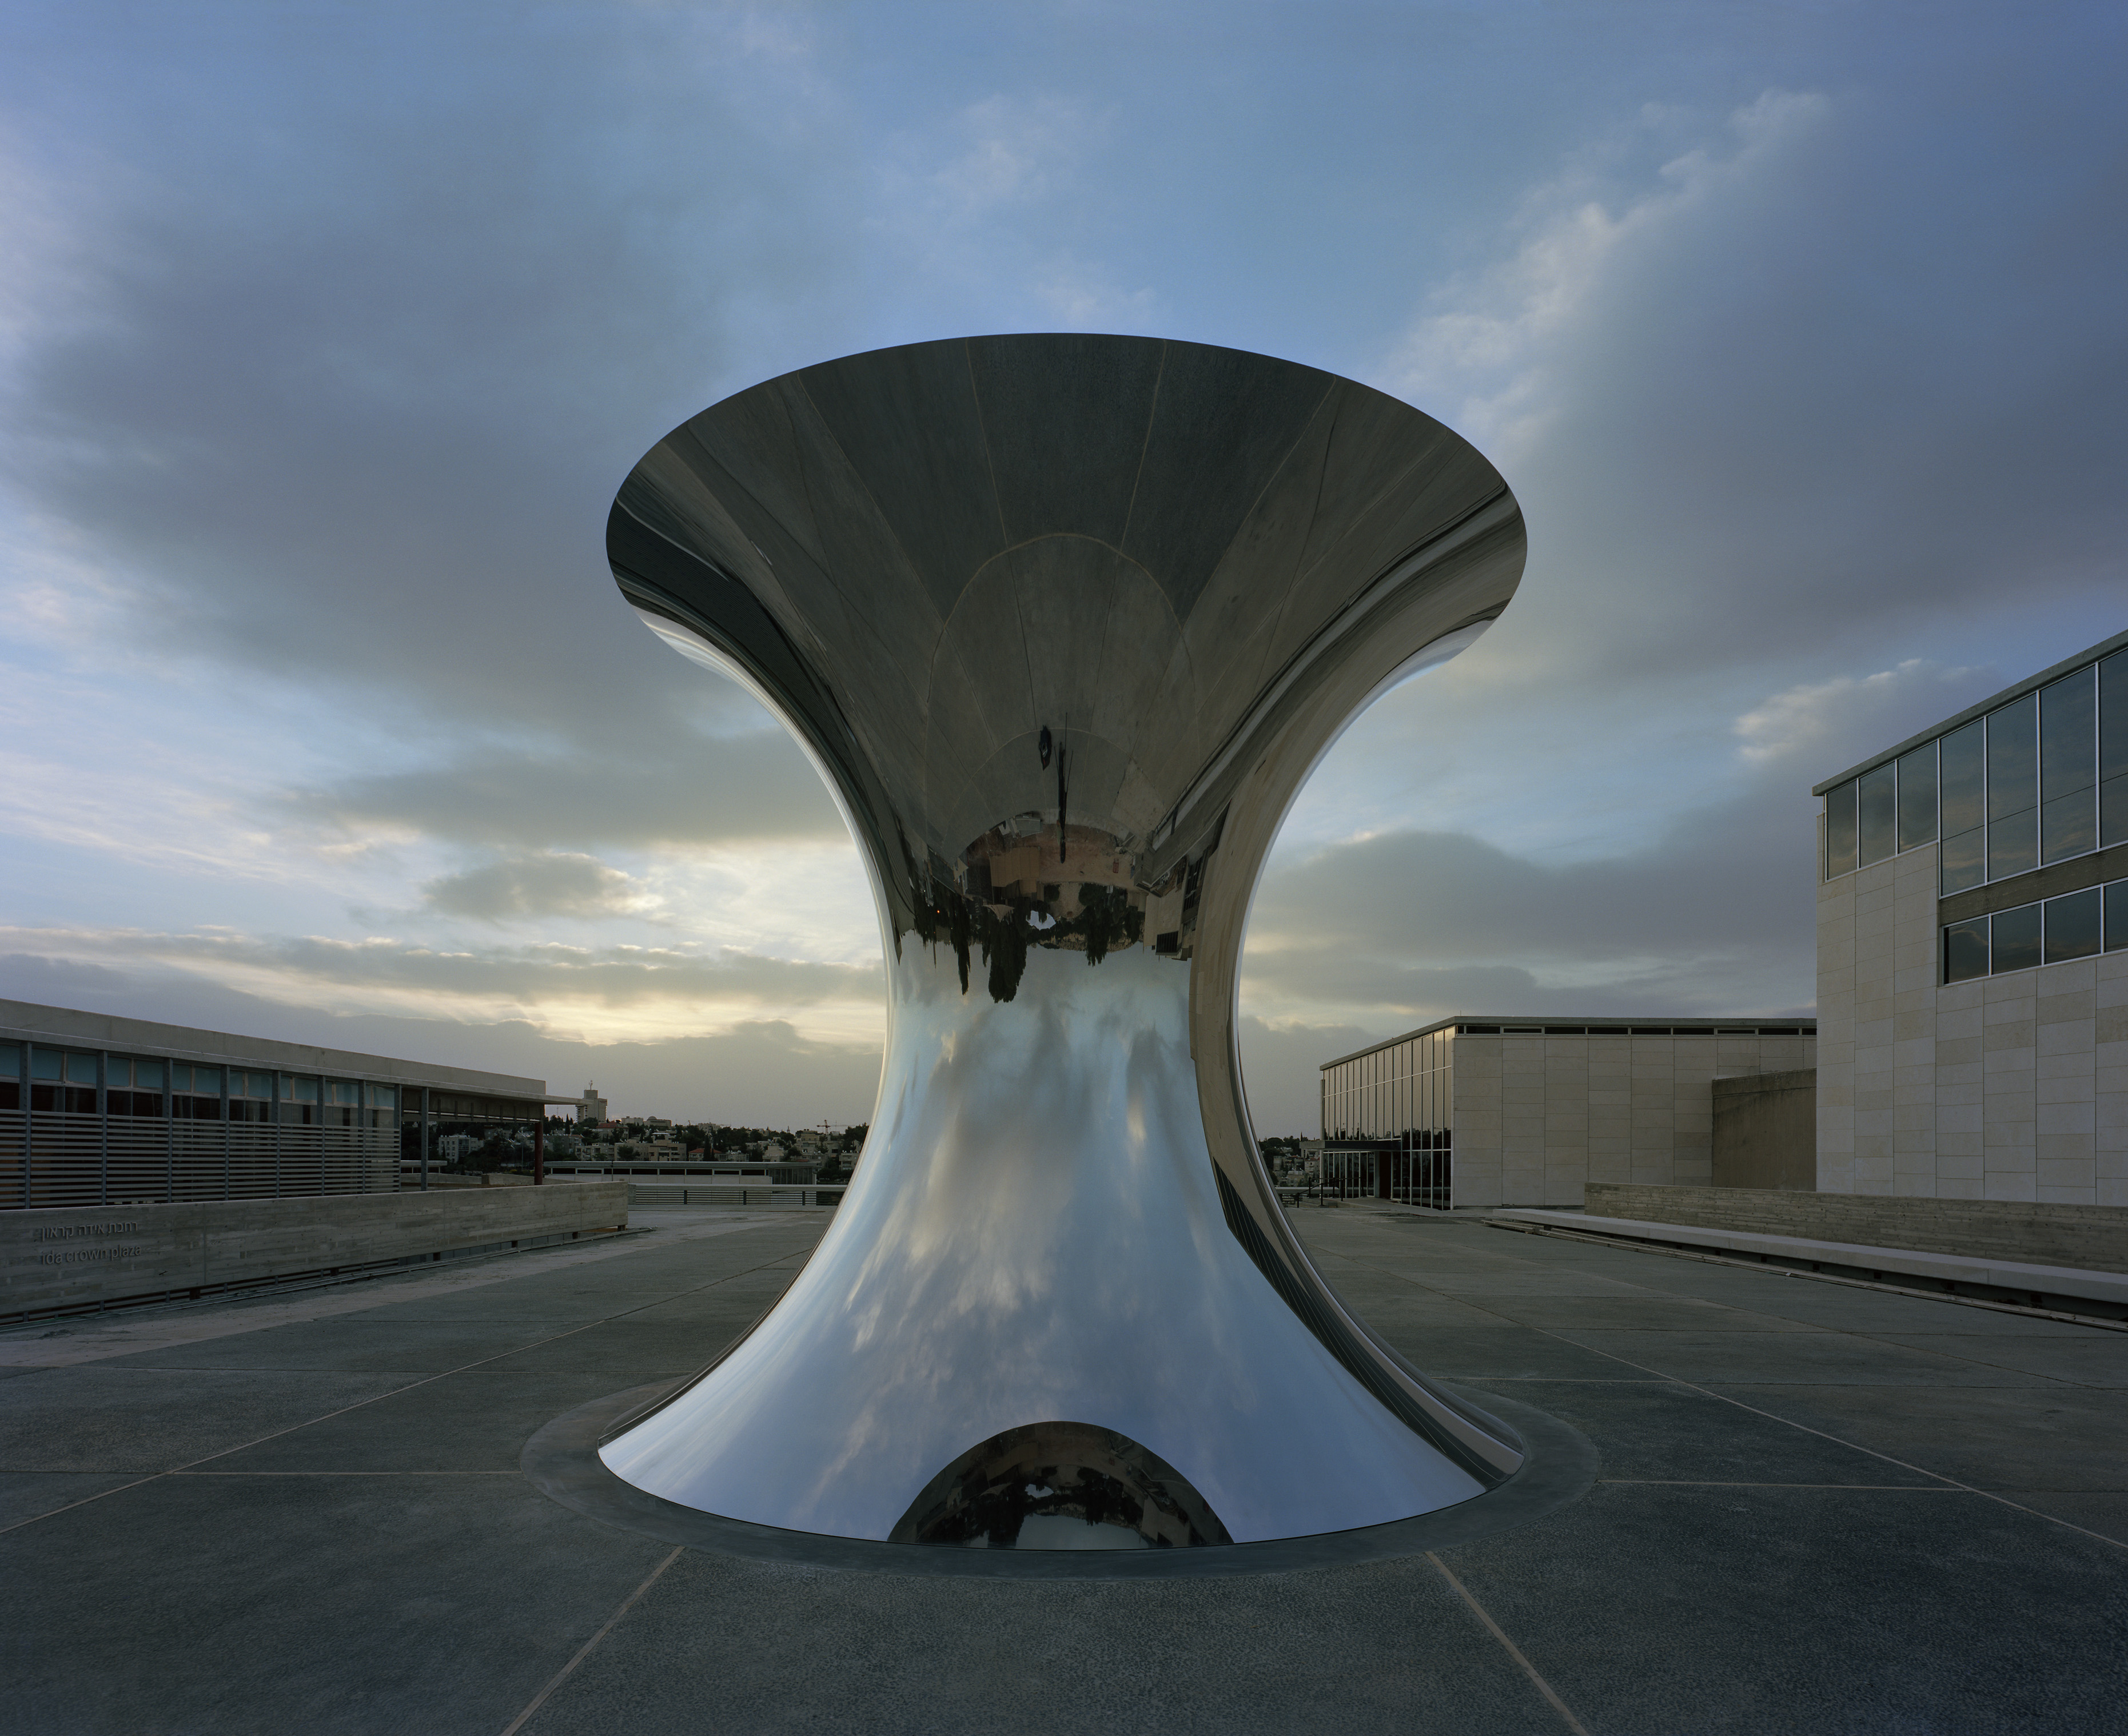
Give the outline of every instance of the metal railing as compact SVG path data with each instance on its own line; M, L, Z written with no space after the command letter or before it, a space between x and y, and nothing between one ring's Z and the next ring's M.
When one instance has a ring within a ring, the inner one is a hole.
M846 1190L844 1186L757 1185L629 1182L630 1206L683 1206L767 1208L835 1207Z

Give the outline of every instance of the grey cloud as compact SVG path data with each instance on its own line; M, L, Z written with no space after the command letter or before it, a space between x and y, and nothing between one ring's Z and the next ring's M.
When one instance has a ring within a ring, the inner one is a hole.
M585 854L543 852L514 857L430 882L422 888L425 904L440 913L492 921L537 916L602 917L627 914L639 901L640 892L629 876Z
M324 989L411 991L467 997L513 997L530 1005L565 998L620 1008L662 1001L757 1002L776 1006L877 1001L885 992L881 967L787 960L729 950L713 956L677 949L625 946L592 949L549 944L449 951L380 938L350 943L316 937L54 930L35 933L43 958L67 961L111 957L134 969L159 965L208 973L257 972Z
M700 843L770 839L833 839L847 835L838 813L803 754L778 730L712 738L690 732L644 741L630 754L496 753L430 768L356 778L324 788L284 792L272 804L283 813L306 820L349 827L406 826L435 838L482 846L524 848Z

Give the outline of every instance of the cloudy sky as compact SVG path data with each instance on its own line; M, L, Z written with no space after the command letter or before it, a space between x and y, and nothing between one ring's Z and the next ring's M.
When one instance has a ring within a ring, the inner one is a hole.
M1472 653L1393 694L1351 731L1301 800L1265 878L1243 982L1250 1091L1262 1132L1313 1131L1318 1062L1451 1011L1790 1014L1812 1003L1812 782L2128 623L2128 12L2116 4L1406 4L278 5L15 0L0 36L0 995L600 1082L622 1109L780 1124L868 1115L882 1017L878 935L852 847L805 763L751 701L663 650L622 606L602 561L606 509L629 465L672 424L755 381L838 354L962 333L1068 329L1157 334L1275 353L1375 383L1456 426L1501 467L1527 515L1531 563L1514 608Z

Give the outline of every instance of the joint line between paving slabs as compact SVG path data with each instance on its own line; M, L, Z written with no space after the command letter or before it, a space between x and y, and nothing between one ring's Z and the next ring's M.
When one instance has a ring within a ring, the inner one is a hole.
M1748 1404L1731 1396L1684 1377L1669 1374L1596 1346L1585 1344L1552 1329L1530 1325L1484 1307L1481 1301L1468 1295L1452 1298L1550 1339L1636 1370L1641 1374L1689 1391L1939 1482L1955 1491L1976 1496L2118 1548L2128 1548L2128 1542L2102 1534L1949 1476ZM1437 1294L1448 1294L1399 1272L1354 1258L1352 1263ZM1874 1334L1840 1328L1846 1335L1876 1340ZM1739 1312L1754 1311L1718 1301L1712 1306Z
M776 1265L788 1255L778 1255L776 1258L660 1299L593 1320L561 1333L450 1369L439 1372L251 1440L209 1453L183 1465L148 1475L1 1528L0 1535L164 1478L196 1473L195 1467L245 1450L449 1377L547 1345L600 1325L678 1300Z
M501 1733L501 1736L515 1736L667 1570L685 1553L684 1546L677 1548L643 1581L601 1628L579 1649Z
M1426 1557L1557 1713L1575 1736L1590 1736L1590 1733L1495 1621L1434 1552L1428 1551Z

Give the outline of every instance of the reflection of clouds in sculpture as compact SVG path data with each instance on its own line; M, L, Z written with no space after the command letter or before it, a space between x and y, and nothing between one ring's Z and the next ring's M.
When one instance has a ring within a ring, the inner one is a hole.
M1019 999L1005 1006L962 1001L950 959L914 950L894 968L898 1005L875 1144L819 1248L776 1310L774 1331L756 1331L711 1376L715 1404L670 1405L606 1451L609 1465L638 1485L736 1518L847 1535L882 1537L927 1480L972 1443L1028 1421L1061 1415L1126 1434L1172 1464L1199 1489L1237 1540L1352 1528L1469 1497L1480 1487L1360 1391L1264 1282L1221 1219L1187 1066L1186 973L1141 952L1114 956L1096 973L1068 955L1035 954ZM1087 1141L1105 1140L1115 1163L1084 1162ZM1336 1478L1292 1476L1293 1466L1341 1465Z
M1504 608L1520 573L1524 537L1514 497L1484 458L1431 418L1354 383L1262 356L1148 340L1042 336L912 345L826 364L744 392L673 430L627 478L607 528L614 576L646 621L688 656L734 674L791 727L841 806L872 873L889 954L890 1036L866 1155L829 1234L778 1307L706 1377L607 1446L606 1462L638 1486L706 1510L794 1528L884 1538L935 1479L986 1441L1036 1424L1114 1434L1175 1469L1237 1540L1351 1528L1466 1500L1521 1463L1498 1427L1428 1386L1374 1341L1320 1282L1267 1188L1233 1073L1234 970L1256 873L1295 789L1348 719L1405 673L1460 649Z

